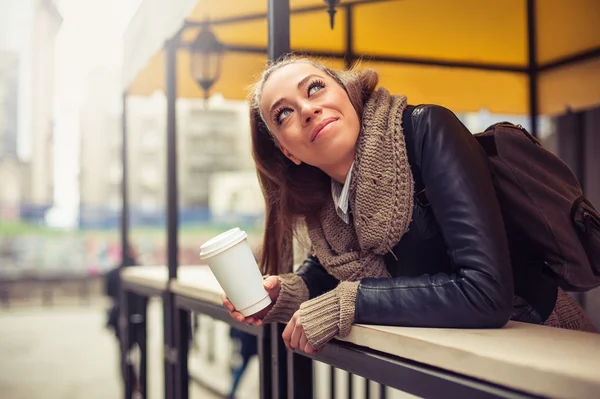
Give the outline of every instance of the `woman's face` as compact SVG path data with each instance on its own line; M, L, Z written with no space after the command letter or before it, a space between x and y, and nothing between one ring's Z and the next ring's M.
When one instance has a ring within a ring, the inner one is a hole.
M349 168L354 158L355 147L360 129L360 120L345 90L328 74L313 65L303 62L297 62L285 66L275 71L264 84L260 103L260 107L269 128L279 143L284 154L296 164L303 162L319 168L331 175L341 168Z

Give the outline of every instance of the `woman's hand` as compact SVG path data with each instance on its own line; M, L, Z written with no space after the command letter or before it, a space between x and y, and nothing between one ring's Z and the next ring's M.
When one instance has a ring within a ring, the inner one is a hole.
M316 349L309 343L305 332L300 320L300 311L298 310L293 315L283 332L282 337L287 348L293 351L293 350L297 349L308 354L315 354L320 352L323 348Z
M240 312L238 312L225 294L222 295L223 306L228 310L233 319L239 322L251 325L260 326L263 324L263 320L273 306L279 296L280 288L280 284L278 276L270 276L263 280L263 284L271 299L271 304L264 309L248 317L244 317Z

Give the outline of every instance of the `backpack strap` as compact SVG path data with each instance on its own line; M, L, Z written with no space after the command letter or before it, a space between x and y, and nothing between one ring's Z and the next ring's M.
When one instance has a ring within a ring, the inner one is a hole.
M423 182L421 173L416 161L416 157L414 145L414 133L412 123L412 113L416 107L414 106L408 105L403 112L402 121L402 125L406 143L407 154L409 159L414 182L414 196L417 203L422 207L426 207L430 205L430 203L426 195L425 186Z

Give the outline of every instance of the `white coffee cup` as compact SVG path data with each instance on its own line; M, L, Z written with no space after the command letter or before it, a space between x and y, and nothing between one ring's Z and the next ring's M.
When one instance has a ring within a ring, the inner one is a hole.
M236 310L246 317L258 312L271 304L271 300L263 285L263 279L247 239L247 234L238 228L233 228L209 240L201 246L200 258L207 262L212 272Z

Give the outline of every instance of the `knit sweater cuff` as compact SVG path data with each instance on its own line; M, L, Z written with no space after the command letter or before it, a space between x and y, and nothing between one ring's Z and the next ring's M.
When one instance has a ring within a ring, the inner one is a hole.
M298 309L301 303L305 301L309 298L309 293L303 279L295 274L292 273L288 274L283 274L278 276L280 284L280 290L278 298L272 308L263 320L264 323L278 322L287 323Z
M348 335L354 322L355 312L355 303L359 282L341 282L335 289L318 297L303 303L300 307L300 320L306 335L309 342L316 350L336 336L343 337Z

